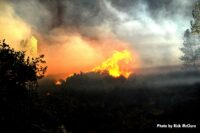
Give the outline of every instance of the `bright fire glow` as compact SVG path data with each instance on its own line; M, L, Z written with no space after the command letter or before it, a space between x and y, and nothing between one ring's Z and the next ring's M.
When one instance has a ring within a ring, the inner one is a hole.
M38 41L37 40L33 35L30 40L31 45L30 43L31 48L30 46L30 52L32 56L37 56L37 45Z
M132 60L132 58L131 53L127 50L126 50L119 52L120 51L115 51L113 55L109 58L104 61L101 65L94 68L93 71L100 72L108 71L106 72L110 73L108 74L114 77L124 76L124 77L128 78L131 73L132 72L125 67L124 66L125 64L129 64Z
M30 57L35 57L33 58L37 57L38 53L38 49L37 51L38 47L38 42L36 38L37 37L32 36L28 39L26 40L28 41L23 41L25 42L21 43L21 49L22 51L26 51L26 55Z
M26 51L26 55L30 57L36 57L41 54L45 54L45 59L48 67L47 72L45 76L50 76L56 79L64 79L76 73L82 72L84 73L94 71L102 72L107 71L111 76L116 77L122 76L127 77L131 74L131 70L135 72L138 70L132 70L140 67L140 64L137 52L133 51L132 47L130 48L128 43L117 39L113 34L109 32L108 28L102 27L98 28L99 33L104 33L99 35L95 38L89 36L85 36L77 32L73 32L68 34L63 27L58 27L50 31L49 35L44 35L34 30L31 25L30 25L15 13L15 10L9 5L3 3L4 8L0 8L0 40L5 38L7 43L16 50L22 51ZM131 62L132 58L130 57L134 57L134 62ZM113 55L109 58L106 58L111 55ZM2 4L0 1L0 7Z
M57 80L55 83L55 85L61 85L61 81Z

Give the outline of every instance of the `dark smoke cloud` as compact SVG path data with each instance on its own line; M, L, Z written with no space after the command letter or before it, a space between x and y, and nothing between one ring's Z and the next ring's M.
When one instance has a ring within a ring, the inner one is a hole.
M192 19L192 12L193 6L196 0L189 0L191 1L185 0L130 0L125 2L122 0L110 0L113 7L122 12L126 13L126 20L121 22L119 25L114 25L113 30L116 35L120 38L124 40L128 40L128 41L133 43L133 47L139 52L141 58L144 62L144 66L174 65L181 64L179 59L182 53L179 50L182 44L183 34L186 29L190 28L190 22Z
M112 5L118 9L119 10L129 13L137 12L139 6L143 5L146 10L150 13L151 17L155 17L153 18L155 19L161 15L165 16L163 17L168 17L179 14L186 16L190 16L191 14L191 10L193 6L193 4L195 0L189 0L191 1L185 0L125 0L127 1L121 0L108 0L111 1Z
M81 30L82 27L89 26L96 26L103 22L104 18L103 19L103 14L101 2L98 1L100 0L33 0L35 1L29 0L21 0L17 1L11 0L10 1L16 12L19 16L38 30L43 32L47 32L47 33L53 29L60 26L64 27L69 30Z
M148 5L148 8L152 15L153 16L158 16L161 12L161 15L163 11L163 15L165 15L167 17L181 15L185 17L187 17L191 16L191 11L193 7L193 5L195 1L196 0L189 0L191 1L185 0L145 0Z
M55 1L51 0L44 1L40 0L40 3L46 7L46 8L50 13L53 17L54 21L52 23L56 26L64 25L66 26L78 27L90 25L90 26L97 25L98 25L100 21L97 21L97 19L100 20L99 15L101 9L100 4L101 3L97 0L81 0L83 1L77 0L59 0Z
M150 66L176 64L179 62L180 52L179 48L181 47L183 34L186 29L190 27L190 21L192 18L192 14L191 14L193 6L196 0L100 0L29 0L8 0L18 15L40 33L47 35L50 34L58 28L62 28L64 32L68 34L76 32L86 37L97 38L107 30L119 39L127 41L138 51L139 55L144 62L145 66Z
M149 12L150 17L156 21L160 21L160 19L164 19L172 17L176 17L177 15L184 16L191 16L191 12L194 1L178 0L101 0L103 1L95 0L33 0L9 0L14 8L17 14L26 21L34 26L38 30L45 32L49 32L56 27L63 26L71 32L71 30L76 30L81 31L85 27L93 27L98 26L106 22L110 21L111 25L116 24L116 21L120 21L116 15L119 14L113 14L111 10L107 7L105 3L109 3L120 12L124 12L124 13L129 15L129 19L133 18L138 20L138 15L142 7L148 14Z

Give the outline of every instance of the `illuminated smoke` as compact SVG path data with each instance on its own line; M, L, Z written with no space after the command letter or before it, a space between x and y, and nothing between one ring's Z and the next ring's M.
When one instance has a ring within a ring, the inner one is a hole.
M47 75L59 78L64 78L69 75L75 73L92 71L91 70L106 60L116 51L121 51L125 49L133 53L133 59L139 60L138 56L140 57L142 66L143 67L170 65L178 64L180 54L179 49L182 42L182 35L184 31L188 26L192 16L191 13L193 4L195 0L190 1L186 0L179 1L177 0L152 0L151 2L148 0L124 0L101 0L103 1L95 0L41 0L0 0L0 40L4 39L14 48L18 50L26 50L28 55L33 55L44 54L46 58L48 68ZM140 66L137 62L128 64L127 64L131 69Z
M27 56L36 57L38 53L37 49L38 49L37 43L38 44L36 37L32 36L32 30L30 26L26 23L19 17L16 15L12 7L9 5L2 2L0 2L0 31L1 31L0 35L0 39L5 39L8 44L13 48L16 50L26 51L26 54Z

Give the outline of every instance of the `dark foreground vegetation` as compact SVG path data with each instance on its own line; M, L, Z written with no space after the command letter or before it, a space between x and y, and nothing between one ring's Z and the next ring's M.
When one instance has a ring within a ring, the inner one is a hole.
M108 76L108 74L90 73L86 73L76 74L62 81L61 85L55 85L54 81L49 78L40 79L38 84L37 80L41 78L47 68L39 65L40 63L44 63L43 56L33 59L26 58L24 52L16 52L3 42L0 49L0 113L1 131L7 132L33 133L64 133L68 132L75 133L119 133L148 132L152 130L156 132L161 132L165 131L170 132L194 132L199 129L200 81L200 71L177 71L165 73L146 75L134 75L127 80L123 77L115 78ZM194 124L198 128L166 129L168 130L156 128L157 124Z
M121 77L116 79L105 75L103 76L96 73L91 73L75 75L69 78L59 86L54 85L54 83L47 79L41 81L39 92L42 108L47 111L53 116L59 120L59 122L63 124L67 131L81 133L85 132L110 133L145 132L150 130L159 131L163 131L163 129L159 129L155 126L158 124L193 124L197 125L197 129L174 129L168 131L179 132L183 132L183 130L187 132L193 132L197 130L199 121L200 89L200 72L173 72L173 73L144 76L134 76L126 80L125 78Z

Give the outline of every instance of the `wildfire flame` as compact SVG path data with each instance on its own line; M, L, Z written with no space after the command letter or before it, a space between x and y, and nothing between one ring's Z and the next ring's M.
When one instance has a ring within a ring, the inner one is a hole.
M56 80L58 81L55 81L55 85L59 86L60 85L62 84L60 80Z
M85 73L90 72L103 72L107 71L110 76L116 77L123 76L128 78L132 71L137 74L137 68L140 68L140 61L137 52L136 53L131 45L131 52L130 52L128 48L130 48L128 43L118 39L107 27L101 26L94 29L96 31L97 29L97 34L91 36L87 33L86 36L77 30L72 30L72 33L68 34L63 26L55 27L49 31L48 36L43 34L43 32L38 32L41 30L35 30L34 26L33 26L19 16L15 11L13 7L5 2L0 2L0 7L3 6L3 8L0 8L0 32L1 30L0 39L5 38L7 43L13 48L18 51L26 51L26 56L35 58L40 54L44 54L47 62L48 69L46 75L47 76L51 76L56 79L65 79L75 73L81 72ZM121 50L123 49L128 49L123 51L115 51L110 57L105 59L114 50ZM134 57L134 62L132 62L132 57ZM61 83L57 82L56 84L58 85ZM97 37L99 39L94 39ZM134 66L131 64L134 63ZM96 64L100 64L99 66Z
M94 68L93 71L98 72L102 72L107 71L109 74L110 75L114 77L118 77L123 76L127 78L130 76L131 72L131 71L126 68L123 68L123 65L128 64L132 61L132 57L130 52L128 50L124 50L120 52L119 51L115 51L113 55L109 58L104 61L101 65Z
M29 57L35 57L33 58L37 57L38 53L38 49L37 51L38 47L38 41L36 37L32 36L27 39L25 40L22 40L19 46L19 50L24 51L26 51L26 56Z
M36 55L37 57L37 49L38 45L37 47L38 42L36 38L33 36L32 36L30 40L30 54L35 57Z

